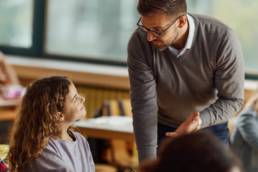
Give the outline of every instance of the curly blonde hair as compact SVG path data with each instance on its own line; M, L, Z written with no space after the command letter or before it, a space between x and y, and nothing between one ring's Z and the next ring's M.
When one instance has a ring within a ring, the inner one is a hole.
M48 142L49 138L60 135L60 130L58 124L59 118L58 112L63 112L64 108L65 98L69 91L69 86L71 82L67 77L59 76L54 76L52 77L44 78L36 81L29 86L25 95L23 98L19 113L14 124L11 135L10 140L10 148L8 156L8 159L11 171L20 171L34 159L38 157Z

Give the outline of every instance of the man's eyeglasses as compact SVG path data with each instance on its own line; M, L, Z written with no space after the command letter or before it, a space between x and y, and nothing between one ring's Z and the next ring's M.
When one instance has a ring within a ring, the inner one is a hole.
M142 31L147 32L151 32L154 36L158 38L163 36L170 27L175 24L175 23L179 17L182 17L180 16L178 17L171 22L166 26L165 25L164 29L156 29L148 28L141 24L141 19L140 17L137 23L138 29L139 27Z

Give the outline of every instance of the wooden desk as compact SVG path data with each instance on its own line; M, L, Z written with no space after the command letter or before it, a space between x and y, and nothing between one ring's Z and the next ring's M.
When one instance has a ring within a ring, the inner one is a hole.
M134 141L134 136L132 122L132 118L130 117L113 116L109 117L101 117L92 119L84 120L75 123L75 127L79 128L80 132L85 136L97 138L112 139L120 139L128 141Z
M2 108L0 108L0 121L14 121L16 117L16 113L17 113L16 109Z
M8 100L4 100L4 99L0 97L0 121L13 121L16 117L17 111L16 109L20 102L20 99Z

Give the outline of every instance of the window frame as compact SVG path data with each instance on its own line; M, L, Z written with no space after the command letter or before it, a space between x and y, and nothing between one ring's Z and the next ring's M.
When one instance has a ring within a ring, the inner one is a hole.
M88 63L97 64L113 65L118 66L127 66L125 62L118 61L112 60L97 59L87 56L84 58L79 58L78 56L62 55L51 54L46 52L45 49L45 45L46 33L45 35L46 30L47 10L47 1L45 0L34 0L33 3L33 17L32 22L33 20L32 27L32 46L28 48L15 47L13 46L0 45L0 50L7 54L18 55L24 56L32 58L37 58L52 59L66 61L72 61Z
M0 45L0 49L5 53L7 54L20 55L31 57L36 57L36 56L40 57L42 56L44 41L43 42L44 28L43 30L44 26L45 19L44 15L45 7L46 4L44 0L36 0L38 1L33 1L32 24L32 46L28 48L16 47L14 46Z
M78 56L62 55L51 54L46 52L45 49L45 38L47 14L47 0L34 0L33 3L33 16L32 22L33 20L32 27L32 46L29 48L25 48L10 46L0 45L0 50L7 54L15 55L24 56L32 58L39 58L50 59L66 61L72 61L86 63L94 64L107 65L122 66L126 67L127 66L126 62L124 62L112 60L96 59L87 55L85 58L79 58ZM246 71L245 75L245 79L258 80L258 73L251 73L247 71Z

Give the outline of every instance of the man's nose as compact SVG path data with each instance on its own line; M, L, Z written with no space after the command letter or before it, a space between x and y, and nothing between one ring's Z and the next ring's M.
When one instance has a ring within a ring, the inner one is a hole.
M147 41L151 42L156 39L156 38L153 33L148 31L147 34Z

